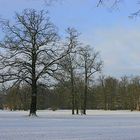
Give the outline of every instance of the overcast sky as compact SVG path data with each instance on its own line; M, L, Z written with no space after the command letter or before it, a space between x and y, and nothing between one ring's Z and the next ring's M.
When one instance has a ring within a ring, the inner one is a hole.
M43 0L0 0L0 17L9 19L13 20L14 16L14 12L20 12L26 8L33 8L39 10L45 10L49 9L50 16L55 25L59 28L60 33L63 34L63 33L67 27L75 27L78 31L82 33L81 39L85 44L89 44L95 48L99 51L104 62L104 66L103 73L107 75L115 76L116 77L120 77L124 75L140 75L140 18L132 19L128 18L130 14L136 11L140 7L135 0L125 0L119 5L119 9L112 10L107 8L96 8L96 0L63 0L63 2L55 4L49 8L45 5Z

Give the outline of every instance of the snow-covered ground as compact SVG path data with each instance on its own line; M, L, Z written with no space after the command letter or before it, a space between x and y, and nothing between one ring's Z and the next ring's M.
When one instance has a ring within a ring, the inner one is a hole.
M77 116L77 115L73 116L71 115L71 111L38 111L38 117L28 117L28 112L20 111L13 112L5 111L0 111L0 140L140 140L140 112L120 111L88 111L87 116L81 115Z

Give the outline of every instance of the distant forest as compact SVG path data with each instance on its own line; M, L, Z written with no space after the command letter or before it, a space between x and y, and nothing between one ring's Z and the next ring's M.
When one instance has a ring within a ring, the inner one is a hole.
M87 104L87 109L95 109L114 110L140 110L140 77L130 77L132 78L125 77L120 78L122 79L117 79L112 77L99 76L101 77L93 84L95 85L91 85L88 87ZM53 110L62 109L71 109L72 107L71 100L72 102L72 97L69 89L70 89L71 86L70 81L68 81L64 83L60 83L56 84L54 88L49 88L43 85L38 85L38 97L37 108L40 109L49 109ZM30 102L31 90L29 86L24 84L21 86L14 87L8 91L3 95L2 93L0 96L0 108L2 109L7 108L11 110L29 110L30 108ZM83 101L84 89L84 84L80 79L77 83L76 88L77 89L75 93L76 97L76 107L77 113L81 113L77 110L81 110L81 106Z

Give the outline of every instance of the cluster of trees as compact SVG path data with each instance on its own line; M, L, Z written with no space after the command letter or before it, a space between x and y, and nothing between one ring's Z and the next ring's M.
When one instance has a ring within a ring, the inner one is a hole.
M100 59L99 53L95 50L88 46L83 45L79 40L79 33L73 28L68 28L65 33L67 34L65 39L61 39L58 33L58 30L54 24L50 20L50 18L46 12L42 11L37 12L36 10L32 9L26 9L20 14L16 12L16 20L14 24L7 20L1 20L0 25L5 34L5 35L0 44L0 83L7 83L12 86L7 90L6 95L7 96L6 101L8 106L12 109L30 109L30 115L36 115L37 108L55 107L62 108L72 108L72 114L75 114L75 109L78 114L80 108L82 113L86 115L86 109L89 108L119 109L131 109L132 110L138 108L139 104L138 98L138 94L129 94L133 92L125 92L125 87L120 87L125 83L114 78L108 77L109 78L100 77L100 82L93 85L93 75L96 73L101 71L103 62ZM127 85L127 90L131 91L133 88L138 91L138 83L128 82ZM62 94L66 102L60 107L61 103L58 103ZM104 4L107 1L103 0L99 0L97 6ZM119 0L112 0L114 6L121 1ZM128 101L122 103L123 98ZM51 104L51 99L56 104ZM135 88L133 87L135 84Z
M88 85L87 104L86 108L89 109L94 109L115 110L132 110L130 111L136 110L140 111L140 77L127 77L125 76L119 79L114 78L114 77L101 76L92 84ZM73 96L70 89L71 89L71 81L69 80L70 81L65 81L65 83L60 82L56 84L53 88L48 88L47 86L43 85L38 85L38 97L37 108L40 109L50 109L54 110L59 109L71 109L73 106ZM31 89L28 85L24 84L22 86L18 87L14 87L8 91L7 90L6 96L5 103L11 110L15 110L17 109L22 110L26 110L30 109L30 103ZM83 79L76 79L75 92L75 105L74 109L76 110L76 114L83 113L84 98L83 98L85 93L84 92L85 85Z
M79 33L73 28L68 28L65 33L67 34L65 39L61 39L59 35L56 27L50 20L47 12L41 11L37 12L36 10L32 9L26 9L20 14L16 13L16 22L12 25L10 21L4 20L1 21L1 26L5 34L4 38L0 43L0 83L9 83L6 85L11 85L10 94L8 94L11 99L16 95L17 95L15 99L7 101L10 106L15 109L21 108L25 109L29 105L28 101L30 101L30 115L36 115L37 106L37 102L39 94L39 85L44 85L48 87L56 84L58 81L64 84L65 82L70 81L70 85L69 88L72 100L72 114L74 114L74 110L78 101L76 97L76 90L77 79L81 79L84 84L84 90L82 108L84 114L86 114L88 85L90 84L91 77L96 73L101 71L102 65L102 61L100 60L100 56L98 52L94 50L89 46L82 45L79 40ZM23 82L24 83L28 84L31 89L27 91L31 94L24 93L27 87L22 86ZM21 102L25 102L17 106L17 104L14 105L15 100ZM30 94L31 98L28 98ZM26 102L25 100L29 100ZM24 94L24 96L21 95Z
M114 110L119 109L126 110L128 109L132 111L135 110L140 110L140 78L139 76L135 77L129 77L129 78L125 76L119 79L113 78L114 77L109 77L101 76L98 81L99 82L97 86L96 86L94 90L95 92L95 100L96 108L99 108L107 110Z

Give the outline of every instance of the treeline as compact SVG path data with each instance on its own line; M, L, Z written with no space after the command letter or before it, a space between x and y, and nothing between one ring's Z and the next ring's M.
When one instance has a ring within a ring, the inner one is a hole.
M87 109L94 109L115 110L140 110L140 77L130 77L132 78L124 77L118 79L111 77L100 76L93 85L88 86L87 101ZM71 85L70 81L65 81L64 83L58 82L53 88L49 88L43 85L38 85L38 97L37 108L40 109L50 109L54 110L59 109L71 109L72 107L72 95L70 89ZM28 110L30 107L30 102L31 90L29 86L24 84L24 85L18 87L14 87L8 91L4 97L5 99L3 103L3 108L6 107L11 110ZM75 88L79 89L75 93L75 107L76 113L79 113L79 109L81 112L84 99L84 84L80 78L78 83Z
M119 79L118 79L111 77L106 77L102 76L99 78L99 82L97 86L93 88L93 93L95 108L97 109L114 110L120 109L123 110L132 110L130 111L136 110L140 110L140 77L126 77L126 76Z

